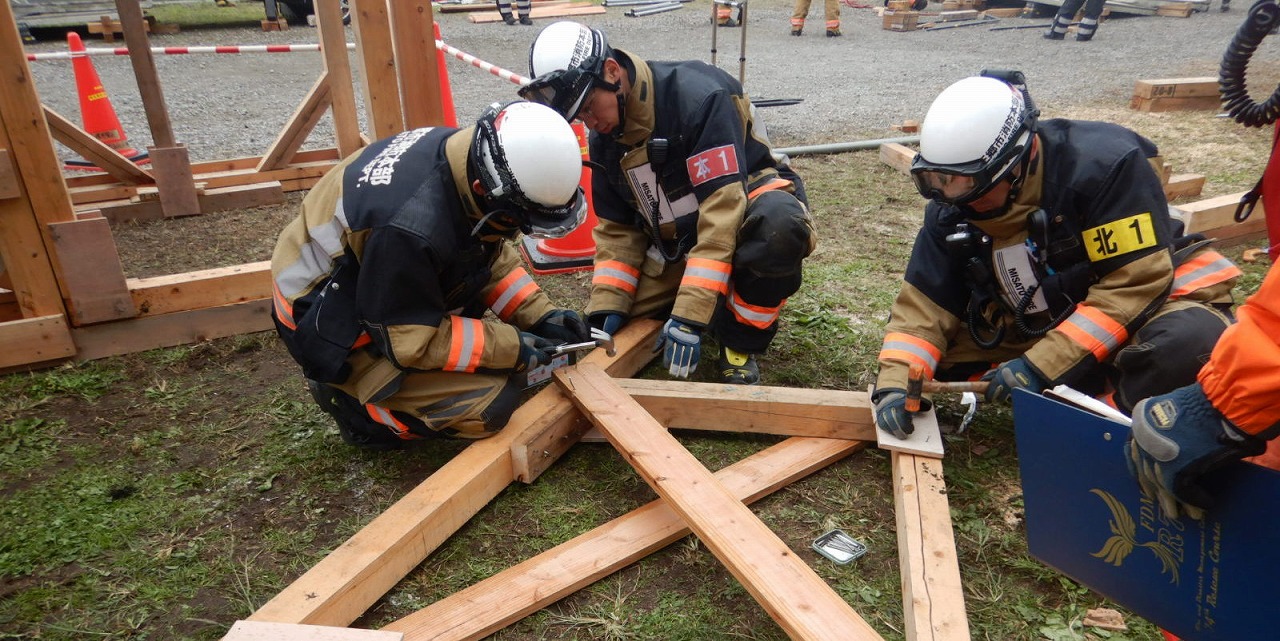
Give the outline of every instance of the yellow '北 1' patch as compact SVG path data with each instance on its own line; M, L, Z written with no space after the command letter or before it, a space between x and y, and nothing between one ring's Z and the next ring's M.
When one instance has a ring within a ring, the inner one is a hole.
M1154 246L1157 240L1150 213L1146 212L1091 228L1083 232L1082 238L1091 263L1111 258L1138 250Z

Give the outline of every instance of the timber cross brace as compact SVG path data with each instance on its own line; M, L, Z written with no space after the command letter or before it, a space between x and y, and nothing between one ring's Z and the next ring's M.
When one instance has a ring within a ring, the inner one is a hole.
M882 637L745 506L875 442L875 431L867 395L861 392L755 387L623 379L638 372L653 356L650 347L661 324L647 320L633 322L616 336L617 356L609 357L597 349L577 365L556 371L555 381L521 406L501 433L470 445L224 637L253 639L253 626L285 639L291 627L304 639L478 639L493 633L694 532L788 635L796 639L864 640ZM661 498L377 630L322 630L311 626L347 627L515 479L530 483L594 424ZM970 638L941 465L938 459L893 450L892 463L907 640ZM712 474L666 431L671 427L778 434L790 438Z

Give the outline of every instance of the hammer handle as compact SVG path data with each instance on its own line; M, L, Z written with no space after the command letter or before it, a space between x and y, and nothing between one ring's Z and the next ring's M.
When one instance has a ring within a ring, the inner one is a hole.
M951 392L957 393L966 392L985 393L989 385L989 381L965 381L947 382L930 380L923 382L923 391L928 393Z

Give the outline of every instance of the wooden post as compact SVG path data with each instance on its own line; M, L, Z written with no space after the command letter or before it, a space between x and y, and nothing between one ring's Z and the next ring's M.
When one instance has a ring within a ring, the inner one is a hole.
M391 21L397 56L397 68L405 129L413 129L428 126L442 126L447 124L441 89L441 84L445 79L439 77L438 56L442 55L435 46L434 23L432 3L425 0L391 0Z
M393 46L390 18L386 0L352 0L353 26L356 39L356 58L363 72L362 83L367 121L371 138L381 139L405 131L400 106L400 96L397 73L397 52Z
M910 641L967 641L970 637L941 460L895 451L892 455L893 480L906 636Z
M139 90L152 136L154 147L148 147L164 216L170 217L200 214L200 207L187 148L175 142L167 110L145 28L145 23L138 0L115 0Z
M359 128L350 63L346 45L345 27L342 20L339 0L316 0L314 4L326 74L330 84L330 98L339 158L345 158L360 149L363 145ZM358 23L358 18L354 12L351 20Z

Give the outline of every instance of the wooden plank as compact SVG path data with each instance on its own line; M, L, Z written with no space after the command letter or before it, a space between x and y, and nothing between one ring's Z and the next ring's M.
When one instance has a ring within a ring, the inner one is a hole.
M152 316L270 298L272 293L270 260L223 268L211 269L157 277L126 280L128 288L140 316Z
M878 447L890 451L908 453L931 458L942 458L944 454L944 444L934 410L930 410L913 414L913 423L914 431L905 439L899 438L875 424Z
M361 83L369 135L375 140L385 138L405 130L403 117L401 111L400 91L397 73L397 59L393 46L387 0L351 0L352 24L356 41L356 56L358 68L362 70Z
M129 293L108 219L99 217L50 224L50 235L54 242L55 258L59 263L63 286L67 293L70 318L73 325L78 326L133 317L138 314Z
M81 361L132 353L164 347L171 347L247 333L272 329L269 300L256 300L242 303L155 316L144 317L94 325L73 329L72 334L77 346L76 358Z
M431 126L454 126L446 116L453 114L453 106L444 104L443 87L448 81L447 76L441 77L443 54L435 48L435 26L431 0L391 0L392 36L395 41L400 104L405 130Z
M154 146L148 148L152 163L162 211L164 216L170 218L201 214L200 202L195 185L187 148L183 144L166 147Z
M576 405L591 420L700 539L791 638L845 640L882 638L854 610L707 470L597 365L586 362L554 372L555 380Z
M64 315L53 315L39 317L27 318L0 323L0 367L6 368L74 357L76 350Z
M660 423L669 428L747 432L794 436L874 441L875 433L870 401L866 392L737 385L632 379L620 379L615 382Z
M66 146L113 177L127 184L149 184L154 182L154 176L148 171L138 166L117 150L96 137L89 134L65 117L44 106L43 111L54 139Z
M115 0L126 43L137 86L152 136L153 146L159 149L173 148L179 145L174 137L167 107L147 35L147 27L137 0ZM188 163L187 172L191 169Z
M1159 112L1197 110L1216 110L1221 109L1220 98L1212 96L1161 98L1143 98L1134 96L1131 100L1130 108L1138 111L1155 113Z
M314 5L326 77L330 85L331 111L339 158L345 158L360 149L363 145L360 134L351 68L346 46L346 28L342 22L340 2L319 2ZM354 20L359 20L358 16L354 16Z
M1188 174L1172 174L1164 186L1164 191L1167 199L1172 200L1185 197L1200 196L1205 183L1205 176L1201 174Z
M255 169L259 172L283 168L289 164L331 104L329 81L327 72L322 72L277 137L262 157Z
M909 174L911 165L917 153L916 151L906 146L899 143L886 143L879 146L879 154L880 160L891 167L904 174Z
M89 34L104 35L104 40L107 33L113 37L107 41L114 41L114 34L124 34L124 29L119 20L111 20L108 16L103 19L93 22L85 23ZM148 22L143 22L143 28L146 32L150 33L150 26Z
M1189 17L1193 12L1194 8L1191 4L1183 2L1170 2L1157 7L1155 15L1166 17L1180 17L1184 18Z
M0 200L11 199L15 199L21 197L21 190L18 183L18 178L8 149L0 148Z
M1159 98L1183 98L1211 96L1215 98L1219 96L1218 77L1190 77L1187 78L1146 79L1136 81L1133 96L1150 99Z
M262 183L202 190L197 196L200 212L207 213L237 209L242 209L282 203L285 199L283 184L278 181L261 182Z
M1258 233L1266 233L1265 209L1260 198L1250 216L1244 223L1235 223L1234 216L1240 200L1247 192L1240 192L1176 206L1183 213L1186 233L1201 233L1211 238L1230 239Z
M691 532L677 514L662 500L656 500L623 516L434 603L382 628L404 632L406 639L439 641L483 638L675 542ZM749 504L867 446L865 442L795 437L775 445L716 472L714 476L739 500Z
M528 435L544 432L546 423L573 420L577 415L571 403L556 386L547 386L518 408L505 428L495 435L470 445L253 614L248 620L327 625L349 625L513 480L511 448ZM584 362L602 365L620 376L631 376L653 358L651 346L661 324L653 320L633 321L614 336L618 355L610 359L599 349L585 357Z
M530 12L530 17L535 19L603 14L607 12L605 7L588 3L573 3L564 7L533 7ZM473 23L490 23L499 22L503 19L497 11L489 12L476 12L468 15L468 20Z
M938 460L895 451L892 455L893 480L906 633L906 638L915 641L968 641L970 637L964 601L964 596L951 522L942 462Z
M235 623L221 641L402 641L404 635L393 632L362 629L248 621L241 620Z

